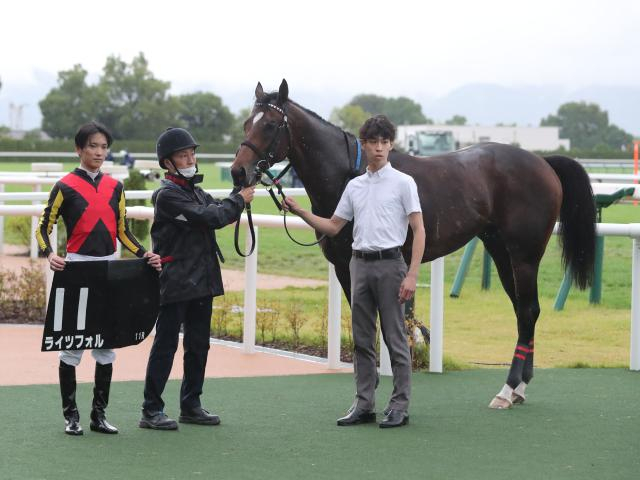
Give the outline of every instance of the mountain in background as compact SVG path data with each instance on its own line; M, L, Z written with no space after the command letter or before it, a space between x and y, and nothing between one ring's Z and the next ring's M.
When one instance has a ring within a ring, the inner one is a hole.
M640 116L637 111L640 106L640 87L593 86L572 90L559 86L530 86L508 87L492 84L467 84L437 98L427 93L409 93L405 95L421 104L425 115L439 124L457 114L465 116L469 124L491 125L516 123L521 126L538 126L541 119L557 111L559 106L569 101L584 101L597 104L609 113L609 121L635 136L640 137ZM36 82L22 85L4 85L0 91L0 125L9 125L10 116L9 104L23 105L23 126L25 130L40 127L41 117L38 103L57 83L57 76L44 72L36 72L35 77ZM357 92L332 92L296 88L290 92L292 99L328 120L333 108L343 106L359 93L374 93L365 88ZM213 90L231 110L237 113L243 108L250 107L253 101L253 88L231 91Z
M609 113L609 121L635 136L640 135L640 117L637 110L640 105L640 87L621 87L591 86L572 91L559 86L539 86L505 87L492 84L469 84L456 89L441 97L413 98L422 104L425 115L438 123L448 119L457 114L465 116L469 124L492 125L499 123L508 124L515 123L521 126L538 126L541 119L552 113L556 113L560 105L573 101L584 101L597 104Z

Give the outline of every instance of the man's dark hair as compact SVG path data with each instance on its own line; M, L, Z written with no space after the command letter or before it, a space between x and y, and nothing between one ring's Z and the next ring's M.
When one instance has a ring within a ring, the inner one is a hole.
M106 137L107 141L107 146L110 147L113 141L113 137L110 131L103 125L96 121L92 121L81 126L78 130L75 137L75 146L82 149L86 147L88 141L91 136L97 133L102 133Z
M379 137L390 140L392 143L395 139L396 129L392 122L384 115L377 115L368 119L362 126L359 131L359 136L361 140L374 139Z

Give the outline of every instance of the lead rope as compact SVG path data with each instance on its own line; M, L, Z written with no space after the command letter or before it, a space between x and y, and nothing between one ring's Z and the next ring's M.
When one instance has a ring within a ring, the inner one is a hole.
M286 197L282 189L282 186L280 180L287 172L292 167L290 162L276 177L268 169L264 173L271 179L271 183L268 184L261 180L261 184L265 186L276 206L283 214L283 218L284 228L287 235L293 242L301 246L312 246L316 245L324 239L326 238L326 235L321 235L315 242L307 243L301 242L292 237L288 229L286 217L287 215L287 211L283 209L282 204L285 201ZM273 190L274 186L277 189L278 193L281 197L283 201L279 202Z
M287 211L282 208L281 202L278 201L273 191L274 185L277 189L279 194L282 198L283 203L286 197L283 192L280 180L292 165L290 164L275 178L268 169L264 172L272 179L272 184L267 184L261 181L262 184L267 187L270 195L277 207L283 214L283 221L286 234L293 242L301 246L313 246L318 244L327 237L324 233L314 242L308 243L304 243L297 240L290 234L287 224ZM356 160L353 173L353 177L359 174L360 167L362 156L360 140L356 137ZM347 147L348 156L350 157L349 145L346 133L345 134L345 139ZM346 185L350 179L348 177L342 190L344 192Z
M241 253L239 246L239 237L240 217L236 223L234 233L234 246L236 251L238 255L245 258L251 255L255 248L255 235L250 204L246 204L245 208L247 213L248 225L249 230L251 237L251 246L248 254Z

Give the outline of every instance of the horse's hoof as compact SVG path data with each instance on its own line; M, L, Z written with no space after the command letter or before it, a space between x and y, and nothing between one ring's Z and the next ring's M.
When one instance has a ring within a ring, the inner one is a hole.
M513 405L523 404L524 403L526 398L525 397L524 395L520 395L514 392L512 395L511 401Z
M496 409L508 409L512 407L512 402L509 400L499 396L495 396L492 400L489 405L489 408Z

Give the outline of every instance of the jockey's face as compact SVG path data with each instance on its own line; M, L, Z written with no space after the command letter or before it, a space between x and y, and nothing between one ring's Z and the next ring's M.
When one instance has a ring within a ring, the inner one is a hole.
M79 155L81 165L87 170L93 172L97 171L100 168L104 161L108 150L108 144L106 136L101 133L95 133L90 136L83 148L76 147L77 154Z

